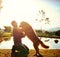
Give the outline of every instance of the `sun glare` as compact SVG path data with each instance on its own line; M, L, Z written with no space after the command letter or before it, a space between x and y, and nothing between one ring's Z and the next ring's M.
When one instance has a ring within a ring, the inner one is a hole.
M59 12L55 9L59 9L60 8L56 8L50 4L42 0L2 0L2 5L3 7L0 12L0 27L3 28L3 26L11 26L11 23L14 19L18 24L19 26L21 22L21 21L25 21L29 23L33 28L34 29L40 29L45 30L43 29L47 30L51 28L60 27L60 12ZM37 19L41 20L42 18L41 13L40 15L39 10L44 10L45 14L45 18L46 17L50 19L50 24L45 24L44 20L43 22L39 22L35 20ZM33 44L32 46L31 40L30 42L26 37L26 39L22 38L24 39L23 42L24 43L28 45L30 49L31 47L32 49ZM10 43L9 41L9 44L14 45L13 44L13 41ZM7 42L6 44L8 44L8 41ZM1 47L3 47L2 45ZM29 42L29 43L28 44L28 42ZM48 44L49 44L49 43L48 42ZM31 44L31 45L30 46L30 44ZM11 44L11 43L12 43L12 44ZM7 46L8 46L8 45L7 45Z
M18 23L19 25L21 21L25 21L29 23L34 27L32 28L39 28L37 29L41 28L41 23L36 22L35 18L36 19L41 19L41 17L39 15L39 10L44 10L46 13L46 17L50 18L51 24L46 26L50 26L50 29L52 27L56 27L59 26L59 22L60 22L59 20L56 20L60 18L59 16L60 14L57 12L56 11L53 6L51 6L47 3L41 0L3 0L3 3L2 4L3 8L1 9L0 16L1 21L0 22L0 27L6 25L11 25L11 21L16 20ZM42 25L45 30L47 28L45 27L46 25L42 23L44 25ZM38 24L39 24L39 25L38 26ZM57 25L56 26L56 24L57 24ZM54 26L52 26L52 25L53 25ZM48 27L48 29L49 29L49 28Z

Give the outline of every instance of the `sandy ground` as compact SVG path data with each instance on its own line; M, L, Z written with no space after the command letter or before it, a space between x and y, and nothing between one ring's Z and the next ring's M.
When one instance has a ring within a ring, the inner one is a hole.
M43 56L44 57L60 57L60 50L58 49L59 50L55 49L52 49L48 50L40 50L40 52ZM11 50L9 49L0 49L0 57L11 57ZM34 50L30 50L30 52L28 56L29 57L37 57L32 55L36 54L35 53L35 51Z

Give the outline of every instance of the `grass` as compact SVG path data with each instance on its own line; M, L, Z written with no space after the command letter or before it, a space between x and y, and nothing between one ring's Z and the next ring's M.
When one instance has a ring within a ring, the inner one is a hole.
M44 57L60 57L60 50L58 49L51 49L47 50L43 49L45 50L40 50L40 52L43 56ZM11 57L11 50L9 49L0 49L0 57ZM28 56L29 57L35 57L37 56L32 56L35 54L35 50L30 50L30 52Z
M0 36L3 37L11 37L11 33L7 32L5 32Z

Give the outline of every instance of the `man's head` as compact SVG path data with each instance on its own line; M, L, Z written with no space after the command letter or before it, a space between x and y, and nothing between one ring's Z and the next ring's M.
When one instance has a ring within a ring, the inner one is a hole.
M17 27L17 22L16 21L12 21L12 23L11 23L13 27Z

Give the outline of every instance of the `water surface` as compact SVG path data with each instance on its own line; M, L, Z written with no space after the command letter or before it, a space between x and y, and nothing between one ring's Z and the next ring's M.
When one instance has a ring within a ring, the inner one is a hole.
M47 39L43 37L41 39L44 43L50 47L49 49L60 49L60 43L60 39L56 39L52 38L51 40L51 38L47 38ZM8 41L4 41L0 43L0 49L12 49L13 43L14 45L13 38L12 36L11 39ZM22 39L22 43L26 44L30 49L31 49L35 48L33 47L33 43L26 37ZM54 42L54 40L58 40L59 42L57 43ZM39 48L42 49L44 49L40 46L39 44Z

